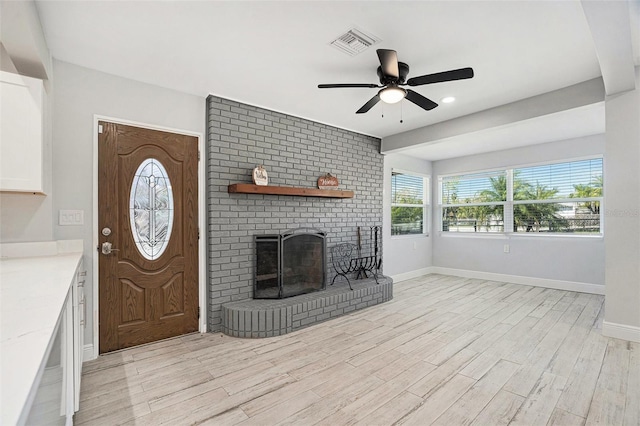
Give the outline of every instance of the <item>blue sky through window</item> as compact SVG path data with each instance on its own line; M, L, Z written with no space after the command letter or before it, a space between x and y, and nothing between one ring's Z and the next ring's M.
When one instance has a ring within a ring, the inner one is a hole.
M400 203L404 202L399 197L409 196L419 200L423 200L424 192L424 178L420 176L410 175L394 172L392 173L391 190L391 195L392 203Z
M482 191L493 191L491 179L497 179L501 176L506 176L506 171L497 171L493 172L470 174L444 178L443 181L443 203L458 203L473 202Z
M549 190L556 188L557 192L554 198L568 198L575 190L575 185L588 185L593 184L603 175L603 158L592 159L520 168L514 169L514 179L522 181L535 188L539 185ZM450 176L442 179L442 200L444 204L453 204L478 202L478 197L483 191L496 192L491 179L497 180L501 176L506 176L506 170L490 172L467 174L456 176Z
M574 185L585 185L594 184L598 178L602 176L603 162L601 158L564 163L560 163L524 168L515 169L515 179L519 179L529 184L534 188L538 185L546 187L548 189L555 189L558 191L555 198L568 198L575 190Z

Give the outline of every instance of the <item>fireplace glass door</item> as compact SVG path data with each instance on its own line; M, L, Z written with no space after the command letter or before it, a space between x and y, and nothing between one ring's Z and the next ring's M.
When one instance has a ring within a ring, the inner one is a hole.
M325 273L324 260L324 238L317 235L309 234L299 234L284 237L282 243L282 297L288 297L320 290L324 289L324 277Z
M254 292L254 298L283 298L323 290L326 282L326 245L324 232L306 228L290 230L278 235L255 235L256 256Z

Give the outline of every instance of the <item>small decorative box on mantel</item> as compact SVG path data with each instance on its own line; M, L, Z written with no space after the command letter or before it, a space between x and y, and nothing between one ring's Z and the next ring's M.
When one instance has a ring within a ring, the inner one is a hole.
M266 170L262 165L258 165L257 167L253 169L252 176L253 181L255 185L266 186L268 185L268 175Z
M319 190L320 189L338 189L339 183L337 177L333 176L329 173L326 174L318 178L317 182Z

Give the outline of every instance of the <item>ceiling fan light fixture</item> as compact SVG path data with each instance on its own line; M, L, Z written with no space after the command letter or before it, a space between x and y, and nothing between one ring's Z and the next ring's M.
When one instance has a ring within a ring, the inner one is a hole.
M382 101L389 104L393 104L398 102L405 98L406 94L407 94L406 90L396 86L389 86L379 91L379 96Z
M443 103L451 103L455 101L456 99L456 98L452 96L448 96L441 99L442 104Z

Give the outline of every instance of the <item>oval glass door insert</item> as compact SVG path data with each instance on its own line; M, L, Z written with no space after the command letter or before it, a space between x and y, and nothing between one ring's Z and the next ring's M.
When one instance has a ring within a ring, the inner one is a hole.
M131 229L135 243L142 256L149 260L157 260L166 249L171 235L174 212L174 207L171 183L165 168L157 159L149 158L142 162L135 173L130 194L130 221Z

